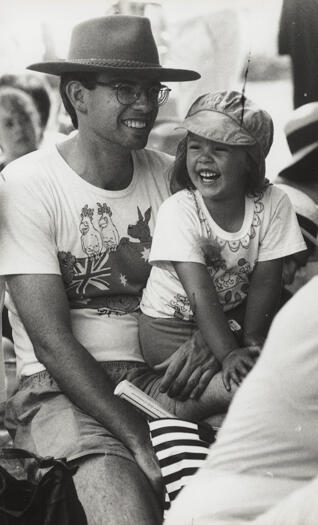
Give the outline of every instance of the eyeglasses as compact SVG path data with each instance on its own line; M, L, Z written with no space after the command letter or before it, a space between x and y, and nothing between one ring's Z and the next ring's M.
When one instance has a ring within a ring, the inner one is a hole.
M133 104L140 99L143 92L147 95L147 100L152 104L156 106L161 106L168 100L170 89L166 86L152 86L148 88L143 88L137 84L120 83L116 84L108 83L100 81L96 81L96 84L109 87L116 90L116 96L119 103L123 105L129 105Z

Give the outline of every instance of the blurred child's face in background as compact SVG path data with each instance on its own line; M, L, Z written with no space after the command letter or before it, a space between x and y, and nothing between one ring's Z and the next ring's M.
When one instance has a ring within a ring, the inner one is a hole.
M21 106L16 106L13 100L12 102L4 104L0 103L0 145L5 157L6 162L11 161L25 154L37 149L40 136L39 116L35 113L27 108L21 108Z
M247 151L240 147L231 146L209 140L194 134L190 133L188 138L186 164L190 178L195 187L199 190L203 197L209 201L230 201L244 198L247 180L248 166Z

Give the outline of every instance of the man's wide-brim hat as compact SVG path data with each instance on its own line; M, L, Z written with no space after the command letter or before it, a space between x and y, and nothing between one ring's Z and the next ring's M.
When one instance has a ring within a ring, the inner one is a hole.
M83 22L74 27L71 38L68 58L31 64L27 69L54 75L73 72L102 72L106 71L113 72L122 76L126 74L140 76L160 81L188 81L200 78L200 74L195 71L189 70L164 67L160 65L157 47L153 36L149 19L144 17L120 15L115 15L91 19Z
M290 161L279 174L283 178L301 182L307 179L317 179L318 173L318 102L311 102L295 109L286 124L284 129L288 145L292 156Z

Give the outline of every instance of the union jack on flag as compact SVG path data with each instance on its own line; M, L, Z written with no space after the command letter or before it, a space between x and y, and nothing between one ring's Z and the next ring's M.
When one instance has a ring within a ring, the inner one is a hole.
M68 287L67 292L73 291L78 296L83 297L86 293L87 287L91 286L102 291L109 290L110 284L109 279L111 275L111 268L106 265L109 254L106 252L97 257L77 258L74 267L74 274L72 281Z

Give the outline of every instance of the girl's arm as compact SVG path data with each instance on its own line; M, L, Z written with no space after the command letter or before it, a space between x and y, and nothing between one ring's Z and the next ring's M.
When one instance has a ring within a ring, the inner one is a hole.
M247 299L247 303L243 329L243 341L246 346L262 346L266 337L273 318L279 308L279 304L281 296L283 258L274 259L274 260L259 262L256 265L252 275Z
M185 262L175 262L174 260L173 264L177 274L187 294L192 310L195 314L197 323L203 338L211 351L222 365L223 373L223 381L226 388L230 390L230 385L231 379L234 383L239 384L241 380L252 367L254 363L254 358L248 353L248 349L240 349L233 334L230 329L217 295L214 285L205 265L199 263Z

